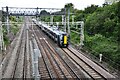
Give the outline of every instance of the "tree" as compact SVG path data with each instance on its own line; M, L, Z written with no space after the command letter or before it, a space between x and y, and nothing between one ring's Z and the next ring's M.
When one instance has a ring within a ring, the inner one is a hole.
M120 52L120 0L117 5L117 12L119 13L117 13L119 25L118 28L118 41L117 39L118 43L118 52Z
M69 9L74 9L74 5L71 3L67 3L64 7L64 8L68 9L71 8Z
M40 15L50 15L50 13L45 10L42 10L40 13Z
M74 11L74 5L72 3L68 3L63 7L67 10L66 11L70 10L70 13L73 13Z
M89 14L89 13L93 13L98 7L98 5L93 5L93 4L89 7L85 8L85 9L84 13Z
M79 10L75 9L74 11L75 15L75 21L84 21L85 13L84 15L83 10Z

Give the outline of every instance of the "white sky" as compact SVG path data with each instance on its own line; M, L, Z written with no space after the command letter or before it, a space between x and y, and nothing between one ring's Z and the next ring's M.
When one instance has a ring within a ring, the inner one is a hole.
M0 10L2 6L3 7L7 7L5 6L12 7L31 7L35 8L33 7L46 8L63 8L66 3L73 3L75 8L79 9L83 9L87 7L88 6L90 6L92 4L100 5L101 6L104 2L106 0L0 0Z

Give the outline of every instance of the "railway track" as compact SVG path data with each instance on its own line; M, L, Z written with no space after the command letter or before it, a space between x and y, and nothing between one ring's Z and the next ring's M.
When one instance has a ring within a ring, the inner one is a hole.
M26 78L41 79L67 79L90 79L100 79L105 80L110 78L114 78L115 77L106 72L94 63L84 56L71 47L65 48L60 48L47 36L36 26L31 23L32 21L28 18L27 17L25 21L27 21L30 23L24 23L24 24L21 29L20 34L16 40L13 49L11 49L11 54L7 55L3 60L2 64L1 65L3 64L3 78L9 78L13 79L17 78L28 79Z
M46 66L48 72L51 79L58 78L60 78L60 76L57 70L56 71L57 68L55 64L53 64L54 61L53 60L49 55L49 53L47 49L46 50L46 45L44 43L42 39L45 39L43 37L39 38L37 36L38 33L36 33L40 31L35 30L37 31L34 30L35 33L34 34L36 37L36 39L39 44L38 46L40 47L42 54L41 52L43 59L43 60ZM43 46L43 44L44 44L44 45Z
M1 64L3 68L2 71L3 71L2 76L3 79L9 78L10 79L19 79L17 78L21 79L26 78L31 78L29 70L30 72L31 70L26 67L30 67L30 61L29 61L27 62L28 57L30 60L30 56L27 54L26 54L27 52L25 51L29 51L29 47L27 45L30 43L27 43L29 39L28 38L28 34L26 28L26 24L24 24L26 23L22 24L20 31L17 37L15 38L14 43L11 44L10 52L7 53L3 60ZM27 63L29 62L29 64Z
M84 62L79 58L75 56L75 54L68 49L63 49L63 50L66 54L68 56L78 65L87 73L88 73L91 78L96 79L102 79L103 78L104 80L104 77L103 77L97 72ZM69 54L68 55L68 53L69 53Z
M7 66L8 66L9 61L11 57L11 54L14 49L16 46L16 44L19 38L19 35L20 31L19 31L16 36L16 37L12 42L10 45L11 48L8 48L10 49L5 52L6 54L5 53L2 57L1 66L2 64L2 73L3 75L5 71Z
M103 80L106 80L106 79L117 79L112 75L99 66L99 65L96 64L90 60L90 61L88 61L89 59L87 58L87 60L86 60L86 57L82 55L82 54L77 51L77 50L74 49L72 47L69 47L68 49L67 48L62 48L62 51L64 51L67 57L69 57L69 59L71 59L71 60L73 63L76 64L76 66L80 67L86 73L88 74L88 76L91 76L87 79L92 78L92 79L103 79ZM59 53L61 50L58 50ZM80 56L79 54L81 54ZM80 57L82 55L82 57ZM92 62L92 65L91 62ZM75 57L75 56L77 56ZM88 61L88 62L87 61ZM94 66L95 65L95 66Z
M87 71L84 72L87 72L92 78L97 79L95 78L106 79L115 79L115 76L112 75L104 69L98 65L96 64L92 61L86 57L84 56L76 50L71 47L68 47L68 49L64 49L64 50L68 56L69 56L80 66L85 66L83 67L82 68Z
M24 30L23 32L24 28L25 27L22 27L20 33L20 34L17 41L15 46L12 52L10 53L12 54L8 54L9 57L10 55L9 60L5 68L3 69L5 70L3 74L2 73L3 77L4 78L14 78L15 76L15 72L17 67L17 63L19 58L20 48L21 50L20 46L21 48L21 42L22 44L21 40L23 37ZM5 63L2 63L3 66Z
M59 77L58 75L58 78L72 78L70 79L74 78L75 80L75 78L79 79L82 78L86 78L84 77L83 76L82 72L80 72L78 68L75 66L74 65L71 61L70 63L70 61L67 57L64 61L64 58L60 56L63 56L59 54L52 48L54 47L51 47L51 46L47 41L46 39L48 39L44 37L40 38L39 38L41 43L42 41L44 45L41 46L46 46L43 48L47 48L48 51L45 52L49 54L48 55L47 57L52 60L51 63L53 65L57 65L58 66L54 69L58 69L54 71L60 72L62 73L58 73L63 75L60 75L64 77ZM35 34L39 34L38 36L43 33L40 33L41 32L37 30L39 29L38 28L34 31L39 32L37 33ZM63 71L63 67L64 69L66 71ZM58 65L58 63L60 64L62 65ZM52 62L53 62L55 63L53 64ZM41 35L42 37L43 35ZM52 59L53 57L53 60Z
M67 68L70 74L71 74L72 78L77 78L77 79L80 79L81 78L82 79L82 78L85 78L84 74L67 58L68 57L63 54L63 53L58 53L57 51L53 50L54 48L52 47L52 45L49 44L49 45L47 41L46 42L50 49L53 51L54 54L56 55L58 55L58 58L61 59L61 62L63 63L65 68ZM64 62L64 63L63 62Z
M25 46L26 42L25 44L26 40L25 35L26 37L25 33L25 29L23 29L23 34L21 40L21 44L20 42L19 48L17 54L16 60L14 73L13 74L13 78L23 78L24 75L23 74L24 70L23 72L24 63L25 55L24 57L25 53Z
M28 31L29 27L29 24L27 23L29 20L30 19L26 18L26 23L25 24L26 30L25 28L26 32L25 30L26 38L26 42L25 49L25 53L24 57L25 55L24 64L24 78L31 78L31 74L29 73L31 73L31 69L30 68L31 65L30 58L31 60L30 53L29 40L29 35Z
M70 67L75 64L77 65L75 66L79 66L89 77L89 78L94 79L101 79L106 80L104 79L116 78L114 76L110 74L106 71L104 69L100 68L101 67L97 65L98 66L90 66L93 65L93 64L89 64L85 61L86 59L85 57L85 60L81 60L84 58L81 59L81 57L77 55L81 54L79 52L79 54L75 52L75 51L72 47L72 50L70 46L69 49L62 48L64 49L61 50L63 50L65 54L64 56L64 54L60 53L59 54L59 50L57 54L56 52L57 52L53 46L53 49L52 49L51 45L46 41L49 40L45 38L44 40L51 50L53 50L53 53L56 55L59 55L57 56L61 57L61 60L62 58L64 63L61 64L68 63L70 63L70 59L69 61L70 58L74 64L67 64L71 66ZM73 77L72 75L72 78L78 78L80 79L81 78L80 75L83 73L81 72L78 73L82 73L79 75L79 77L78 76L77 74L76 77L75 76ZM71 70L74 71L78 72L78 71L80 70L75 70L75 67L72 67ZM65 55L68 57L69 58L68 61L65 59ZM82 78L85 78L85 77L82 76ZM39 33L37 34L41 34L43 33ZM63 59L62 57L63 55ZM95 65L97 64L94 64Z

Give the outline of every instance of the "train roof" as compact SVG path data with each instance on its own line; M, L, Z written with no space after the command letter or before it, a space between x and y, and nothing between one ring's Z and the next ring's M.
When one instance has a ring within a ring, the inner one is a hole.
M59 30L58 31L58 27L54 26L48 26L47 24L43 24L40 20L38 23L38 24L43 26L57 35L64 34L65 34L67 33ZM35 19L31 19L36 22L38 20Z
M58 27L54 26L50 26L43 24L43 26L57 35L64 34L65 34L67 33L59 30L58 31Z
M50 29L56 34L58 35L62 34L66 34L67 33L60 30L59 31L57 27L55 28Z

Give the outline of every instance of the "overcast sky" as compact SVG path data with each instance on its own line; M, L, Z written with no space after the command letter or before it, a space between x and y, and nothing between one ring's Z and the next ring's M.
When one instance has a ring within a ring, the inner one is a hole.
M0 0L0 10L2 6L3 7L6 7L4 6L13 7L32 7L47 8L63 8L66 3L73 3L75 8L79 9L83 9L86 8L86 7L91 5L92 4L100 5L101 6L104 2L106 0Z

